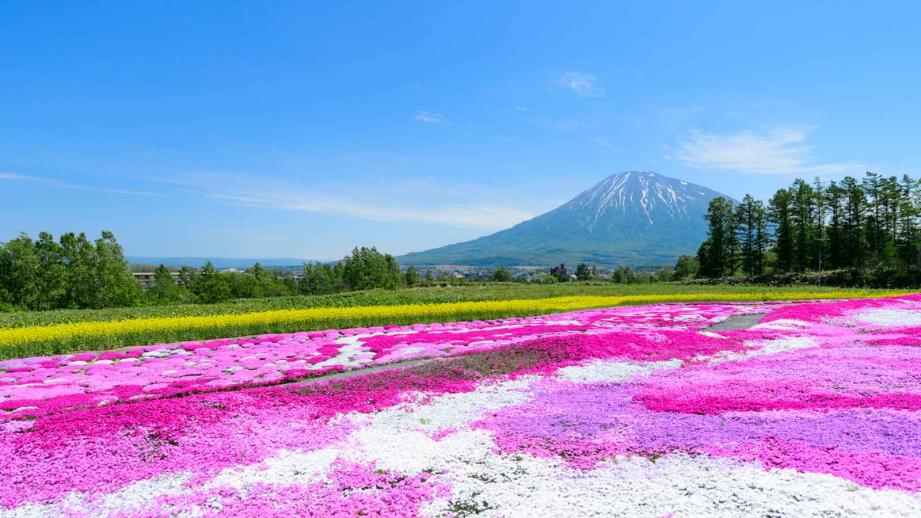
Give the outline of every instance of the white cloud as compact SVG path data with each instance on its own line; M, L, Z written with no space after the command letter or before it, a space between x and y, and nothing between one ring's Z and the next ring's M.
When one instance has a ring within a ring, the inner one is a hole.
M590 74L586 74L574 71L566 71L555 82L556 86L570 89L579 96L586 97L595 97L601 95L602 91L600 87L596 85L596 77Z
M443 115L438 113L426 111L418 111L414 116L415 120L420 122L433 124L437 124L443 122Z
M811 160L811 148L806 144L807 130L800 128L776 128L763 132L746 131L730 134L714 134L693 130L683 139L675 157L694 167L758 174L830 174L859 171L863 166L855 162L822 163L816 164Z
M115 194L119 194L135 196L156 196L156 193L151 192L126 189L69 183L50 178L35 176L22 175L5 172L0 172L0 180L24 181L31 182L53 188L87 190Z

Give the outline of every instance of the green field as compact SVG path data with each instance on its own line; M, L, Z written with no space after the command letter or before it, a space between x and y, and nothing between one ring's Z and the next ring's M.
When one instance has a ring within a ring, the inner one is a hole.
M318 296L303 296L249 299L217 304L195 304L117 308L97 310L61 310L0 313L0 328L22 327L91 321L108 321L157 317L221 315L288 309L415 304L517 299L532 299L581 295L614 296L687 294L749 294L752 301L761 300L764 292L788 294L792 300L814 293L840 293L842 297L854 296L859 297L874 293L884 296L892 291L808 286L782 287L770 287L750 285L711 285L672 283L630 284L596 283L575 283L544 285L515 283L483 283L448 287L426 287L391 290L373 290ZM705 296L701 301L711 300Z

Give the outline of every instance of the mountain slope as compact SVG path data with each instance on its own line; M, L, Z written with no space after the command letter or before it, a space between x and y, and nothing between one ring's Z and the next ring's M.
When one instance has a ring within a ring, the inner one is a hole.
M694 253L706 234L704 216L709 201L720 193L695 184L649 172L629 171L610 176L558 208L505 230L473 240L398 257L401 264L428 265L444 264L482 266L544 265L585 262L609 266L626 265L630 266L672 264L678 255Z

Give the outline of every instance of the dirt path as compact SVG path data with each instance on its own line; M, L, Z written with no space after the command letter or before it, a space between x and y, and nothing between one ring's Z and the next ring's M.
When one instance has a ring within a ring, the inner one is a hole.
M724 320L709 327L703 329L703 331L710 331L731 330L746 329L756 325L765 314L766 313L758 313L756 314L749 314L732 316Z

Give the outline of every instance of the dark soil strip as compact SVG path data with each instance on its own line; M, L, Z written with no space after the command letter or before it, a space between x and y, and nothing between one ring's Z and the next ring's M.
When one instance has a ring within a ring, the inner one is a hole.
M732 316L707 328L702 330L706 331L735 330L742 329L746 329L756 325L765 314L763 313L756 314L749 314Z
M358 376L385 371L415 367L431 361L433 359L418 359L392 363L365 368L359 368L350 370L343 372L338 372L331 374L294 381L292 384L309 384L334 380L346 379Z

